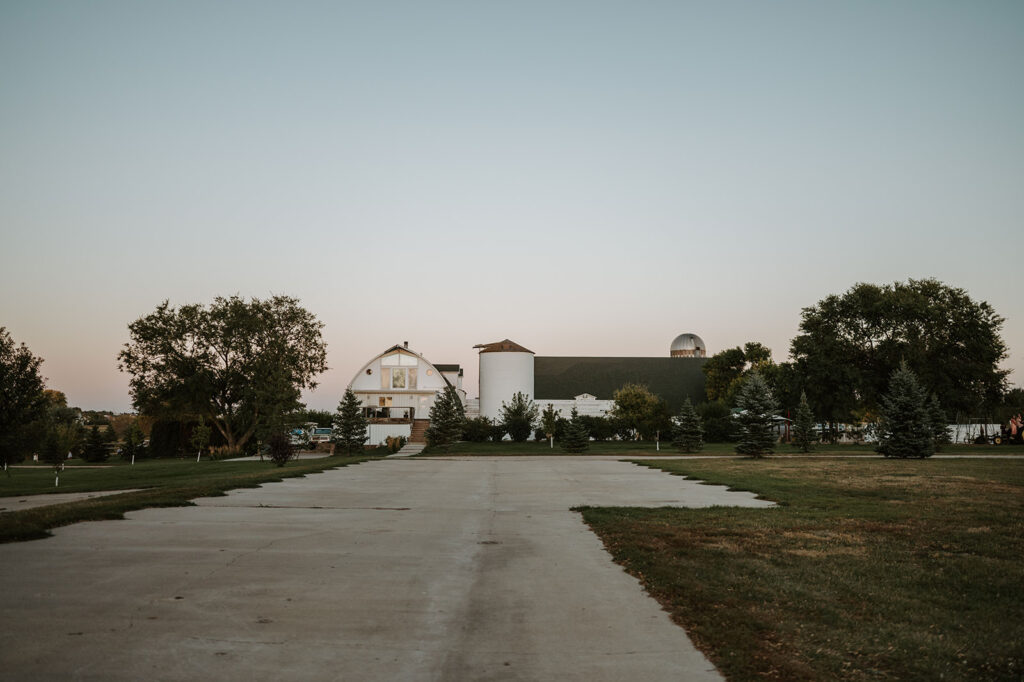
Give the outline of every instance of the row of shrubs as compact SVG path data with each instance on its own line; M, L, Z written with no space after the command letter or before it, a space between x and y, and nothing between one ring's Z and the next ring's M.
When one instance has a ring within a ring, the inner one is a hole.
M525 433L522 424L497 423L486 417L477 417L464 420L461 439L471 442L501 442L507 434L512 440L525 441L532 435L535 440L547 440L547 434L541 429L525 424ZM735 442L738 437L736 424L728 407L714 402L701 404L695 408L702 419L705 442ZM630 427L610 417L586 416L580 415L578 419L594 441L633 440L634 434ZM561 417L557 418L553 436L556 441L562 441L571 420ZM660 435L661 440L670 440L672 435L663 431ZM655 433L640 435L651 440L655 437Z

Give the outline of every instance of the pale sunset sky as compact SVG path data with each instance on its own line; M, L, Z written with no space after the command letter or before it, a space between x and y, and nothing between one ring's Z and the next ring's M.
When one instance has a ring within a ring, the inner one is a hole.
M387 346L404 341L435 363L462 363L470 395L476 396L476 344L509 337L542 355L663 356L677 333L699 333L712 353L756 339L785 361L803 308L855 284L933 277L992 304L1003 317L1012 384L1024 384L1024 2L862 1L852 2L114 2L0 1L0 324L43 359L48 384L85 409L129 410L128 378L115 366L129 323L168 299L175 305L228 296L292 295L324 322L329 366L308 406L333 410L354 372Z

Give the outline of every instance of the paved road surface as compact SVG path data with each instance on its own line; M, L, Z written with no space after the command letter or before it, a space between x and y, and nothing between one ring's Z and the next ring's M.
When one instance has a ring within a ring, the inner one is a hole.
M571 507L578 504L655 506L768 505L746 493L729 492L623 462L568 458L376 461L198 501L198 507L146 510L129 514L128 520L85 523L57 530L55 538L0 546L0 566L6 585L0 592L0 613L11 636L0 639L1 677L12 679L177 680L607 680L720 679L714 669L632 577L617 567Z

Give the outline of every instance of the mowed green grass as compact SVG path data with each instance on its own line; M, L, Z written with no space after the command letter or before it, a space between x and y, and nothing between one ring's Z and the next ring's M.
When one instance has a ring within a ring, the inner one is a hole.
M438 450L421 453L419 457L463 455L470 456L577 456L562 450L556 441L552 449L547 442L530 441L519 443L505 441L500 443L488 442L479 443L459 442L449 447L446 453ZM674 448L669 441L662 441L658 451L653 441L608 441L604 442L591 442L588 450L582 455L613 455L626 457L643 456L674 456L683 454ZM1004 455L1024 455L1024 446L1004 446L946 445L939 454L991 456ZM873 445L860 445L840 444L836 445L818 444L810 454L821 456L877 456ZM699 453L689 453L693 456L736 456L734 443L707 443ZM780 456L798 456L804 454L789 444L777 446L775 455Z
M270 462L250 461L241 462L177 460L142 460L131 466L119 463L108 466L84 466L67 468L60 474L60 487L54 487L53 469L49 467L14 468L9 476L0 475L0 497L28 496L38 494L143 489L115 495L0 514L0 543L46 537L50 529L80 521L123 518L125 512L150 507L185 506L194 498L223 495L229 489L250 487L365 461L366 457L335 457L293 461L280 468Z
M896 461L865 459L716 460L644 461L649 466L756 493L781 505L773 509L583 508L583 518L597 532L617 562L638 578L730 680L786 679L1017 680L1024 678L1024 460L973 459Z

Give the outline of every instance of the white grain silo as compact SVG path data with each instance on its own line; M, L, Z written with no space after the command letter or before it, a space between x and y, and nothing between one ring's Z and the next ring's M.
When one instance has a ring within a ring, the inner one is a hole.
M514 342L506 339L499 342L473 346L479 349L479 378L480 416L498 419L503 402L510 403L515 392L521 392L531 399L534 395L534 353Z

